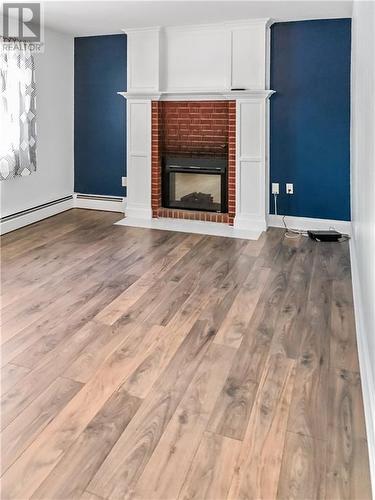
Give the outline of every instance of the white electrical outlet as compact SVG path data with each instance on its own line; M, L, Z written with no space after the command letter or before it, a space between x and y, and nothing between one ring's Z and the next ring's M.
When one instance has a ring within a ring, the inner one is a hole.
M127 177L122 177L122 187L126 187L127 185Z
M272 194L279 194L279 183L272 183Z
M293 185L293 183L286 183L286 193L289 194L293 194L294 190Z

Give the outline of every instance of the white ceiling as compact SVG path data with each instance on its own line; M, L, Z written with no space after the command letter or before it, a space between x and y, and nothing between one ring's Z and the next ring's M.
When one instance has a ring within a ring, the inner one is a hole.
M241 19L269 17L279 21L328 18L351 17L352 9L352 1L330 0L305 1L301 0L287 1L213 1L139 1L52 1L44 2L44 13L45 25L56 30L69 33L76 36L98 35L120 33L122 28L195 24Z

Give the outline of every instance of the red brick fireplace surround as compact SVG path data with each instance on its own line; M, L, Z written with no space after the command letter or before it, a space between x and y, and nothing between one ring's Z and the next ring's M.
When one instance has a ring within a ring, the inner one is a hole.
M152 101L152 211L153 217L166 217L228 223L233 226L235 211L235 141L236 101ZM171 209L162 207L162 200L161 159L163 154L170 153L196 153L208 155L222 155L224 151L228 151L228 214Z

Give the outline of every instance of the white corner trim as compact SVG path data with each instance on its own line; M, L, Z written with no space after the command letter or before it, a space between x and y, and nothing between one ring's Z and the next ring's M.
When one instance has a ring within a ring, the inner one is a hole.
M233 238L256 240L258 239L262 231L238 229L227 224L220 223L169 218L139 218L131 216L129 216L127 212L127 217L115 223L118 225L142 228L146 228L171 231L200 234Z
M342 234L351 235L351 221L344 221L325 219L286 216L285 221L288 227L292 229L307 230L323 230L334 229ZM268 226L275 227L284 227L282 215L268 214Z
M366 337L365 327L363 318L362 299L362 294L360 284L357 261L357 256L354 239L349 241L352 277L352 282L354 305L357 341L360 370L362 391L366 425L367 441L369 457L370 472L373 497L375 500L375 381L373 377L370 357Z
M4 234L34 223L57 214L73 208L74 206L74 200L72 195L65 196L66 197L46 203L42 205L25 210L16 214L7 216L2 218L0 226L0 234Z
M79 193L74 193L74 208L90 209L95 210L110 211L124 213L126 205L126 198L122 197L83 194Z

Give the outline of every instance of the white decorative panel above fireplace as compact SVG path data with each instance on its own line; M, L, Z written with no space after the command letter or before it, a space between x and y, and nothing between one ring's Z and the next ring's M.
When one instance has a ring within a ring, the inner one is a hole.
M148 91L154 92L159 90L159 52L160 32L159 28L154 28L150 29L146 29L133 31L127 35L127 51L128 49L127 60L128 69L127 78L127 87L129 91L142 92Z
M228 85L228 76L229 70L228 65L226 32L222 27L204 28L199 27L187 28L166 28L165 33L164 55L165 69L165 89L174 91L178 90L209 89L226 89Z
M231 88L266 89L268 84L268 73L267 69L268 55L267 51L269 47L268 40L268 22L263 20L258 22L238 26L234 25L230 30L231 36Z
M227 91L236 88L251 90L266 89L268 84L268 73L267 69L268 57L268 30L270 23L267 19L251 20L251 21L205 25L123 30L128 34L128 93L142 93L148 90L165 92L210 90Z

